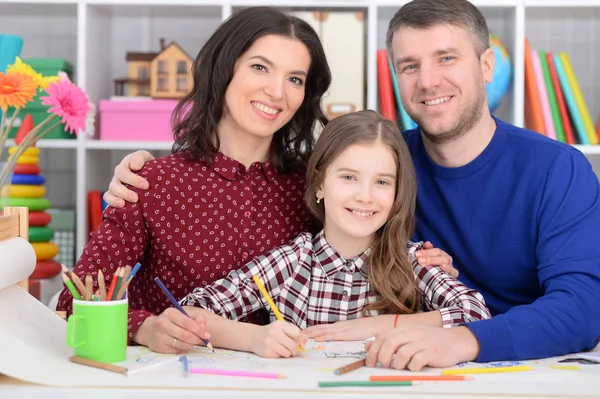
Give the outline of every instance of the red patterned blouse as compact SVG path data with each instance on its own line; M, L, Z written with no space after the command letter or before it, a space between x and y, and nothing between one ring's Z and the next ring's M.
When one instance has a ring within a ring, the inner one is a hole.
M139 174L149 181L149 190L132 189L140 196L138 203L129 203L122 209L107 207L98 230L93 233L73 271L82 279L89 273L94 277L94 292L97 288L97 271L101 269L108 285L116 268L141 262L142 266L129 286L129 305L128 342L146 317L159 314L172 305L153 280L158 276L179 301L199 286L203 287L226 276L232 270L240 268L252 259L294 239L300 232L310 230L313 220L303 201L304 185L303 171L287 175L280 175L270 162L253 164L248 168L220 153L216 154L210 167L203 161L191 161L183 153L176 153L147 163ZM65 288L59 297L58 310L71 311L72 295ZM258 323L268 322L268 315L255 313L243 320Z

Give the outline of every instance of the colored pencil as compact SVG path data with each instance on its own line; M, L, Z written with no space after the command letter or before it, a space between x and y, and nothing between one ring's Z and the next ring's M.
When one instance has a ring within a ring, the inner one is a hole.
M475 368L453 369L442 370L442 375L450 375L473 374L479 374L498 373L511 372L528 371L533 369L529 366L510 366L506 367L502 367L480 368Z
M582 370L581 367L577 366L567 365L551 365L550 368L552 369L561 370L580 371Z
M130 281L123 279L121 283L121 285L115 297L117 300L124 299L124 294L126 290L128 287Z
M112 277L108 292L107 293L106 300L109 301L110 301L114 292L115 286L118 278L118 274L120 270L120 267L116 269L116 270Z
M85 300L91 300L93 295L93 279L91 275L87 274L85 278L85 287L86 291L85 296Z
M79 277L73 272L71 272L69 276L70 276L70 278L76 287L83 297L85 296L86 289L85 286Z
M318 385L320 387L345 387L358 386L367 387L371 386L375 387L380 386L408 386L419 385L421 382L403 381L327 381L323 382L319 382Z
M279 321L284 321L284 319L264 286L258 277L259 276L253 276L253 279L259 290L262 294L265 299L268 303L271 309ZM305 355L302 349L298 343L298 350L300 354L304 357Z
M132 271L128 274L126 280L128 281L132 279L138 271L141 266L141 263L137 262Z
M334 374L339 375L345 374L349 372L365 366L365 359L361 359L361 360L356 361L349 364L345 366L338 368L334 371Z
M369 381L458 381L471 380L474 378L470 376L458 375L373 375L369 377Z
M206 369L202 368L192 368L189 373L196 374L206 374L228 376L250 377L259 378L268 378L275 379L286 378L286 376L281 374L264 372L241 371L235 370Z
M102 301L106 300L106 288L104 276L101 270L99 268L97 277L99 289L100 298Z
M109 371L121 374L127 374L127 369L124 367L118 366L111 364L83 358L76 356L70 356L69 359L71 362L92 367Z
M165 294L174 306L187 317L190 317L180 305L177 301L162 282L159 277L157 277L154 279L156 283ZM210 343L210 341L206 339L202 338L200 339L203 341L207 348L211 349L214 353L214 349Z
M62 277L65 284L71 293L74 299L80 300L82 299L79 293L73 284L73 283L69 278L67 274L63 273L62 272Z
M183 355L181 358L183 365L184 372L184 376L187 377L189 376L189 368L188 359L186 355Z
M119 298L117 294L123 282L124 276L124 268L121 268L118 274L117 279L114 290L111 296L111 300L118 300Z

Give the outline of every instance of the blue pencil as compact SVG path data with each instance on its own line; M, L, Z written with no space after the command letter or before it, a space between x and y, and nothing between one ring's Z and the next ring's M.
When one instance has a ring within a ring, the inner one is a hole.
M130 281L135 275L141 266L141 265L138 261L134 267L127 277L126 276L126 281Z
M185 311L179 304L172 294L169 291L160 279L161 278L157 277L156 276L155 281L157 284L169 299L175 307L185 315L185 316L190 317ZM201 338L205 345L214 352L214 349L208 340Z
M189 375L189 370L188 359L186 355L183 355L181 359L183 363L184 369L184 373L185 377L188 377Z

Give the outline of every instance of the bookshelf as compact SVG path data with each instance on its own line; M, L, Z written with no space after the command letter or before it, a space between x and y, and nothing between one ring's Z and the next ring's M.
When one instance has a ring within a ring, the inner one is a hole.
M293 11L328 10L355 10L365 12L365 99L367 108L378 110L376 50L384 47L386 29L391 16L406 1L400 0L98 0L0 0L0 30L4 33L18 34L24 37L23 57L59 57L67 60L75 66L75 79L89 94L95 103L112 95L112 79L126 75L125 52L130 51L151 51L157 49L160 36L175 41L194 57L215 28L237 8L258 5L276 5ZM533 48L542 48L552 51L568 51L594 123L600 112L600 82L596 77L594 66L600 64L600 0L473 0L486 17L491 31L501 39L507 48L513 64L512 86L495 115L519 126L524 126L524 73L523 40L527 35ZM80 253L87 240L86 190L106 189L117 162L127 153L137 149L148 149L158 156L169 153L171 143L154 142L106 141L82 135L73 140L42 140L38 145L42 149L41 160L46 159L43 171L50 182L57 181L64 184L48 184L47 195L54 206L77 208L76 253ZM589 159L600 176L600 146L578 146ZM65 176L76 180L65 188Z

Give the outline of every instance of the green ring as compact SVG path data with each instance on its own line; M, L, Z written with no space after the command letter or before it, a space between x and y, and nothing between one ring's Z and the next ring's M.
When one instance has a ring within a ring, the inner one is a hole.
M45 242L50 241L54 236L54 230L48 227L34 226L29 228L29 242Z
M8 202L9 206L20 207L27 207L31 211L40 211L45 210L51 207L51 202L46 198L9 198Z

